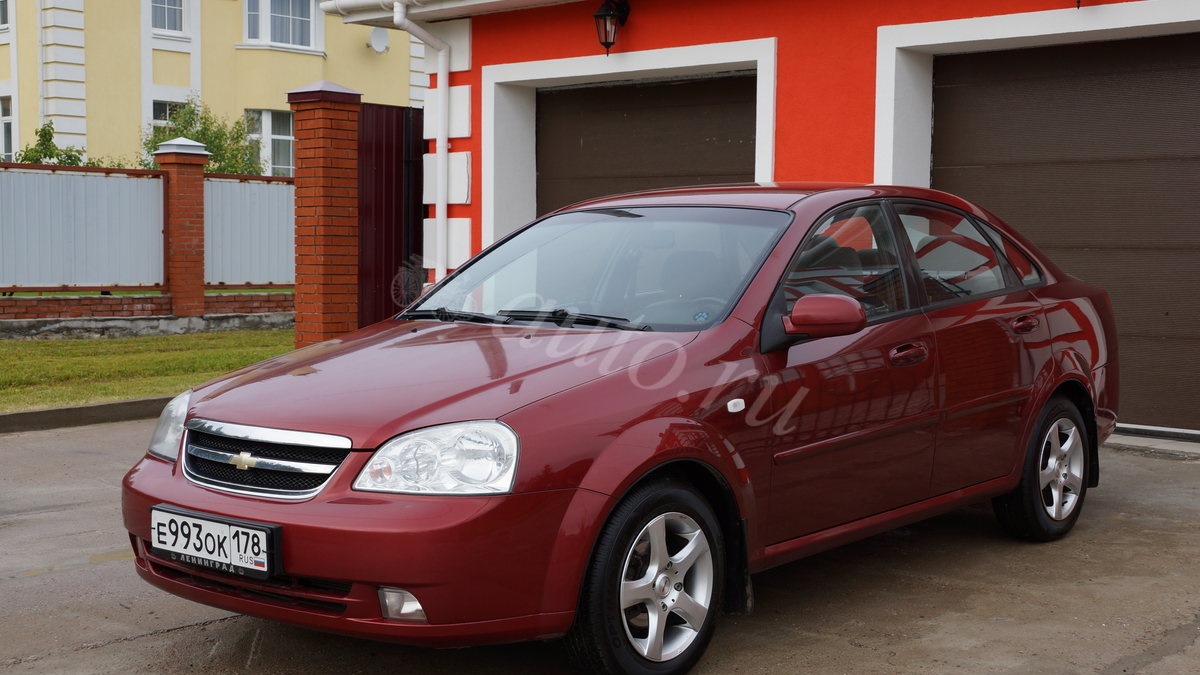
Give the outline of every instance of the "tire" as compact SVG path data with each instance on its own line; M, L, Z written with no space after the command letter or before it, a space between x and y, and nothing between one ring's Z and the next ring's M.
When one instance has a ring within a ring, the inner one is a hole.
M1091 472L1088 427L1076 406L1066 398L1056 397L1051 399L1043 410L1029 442L1020 483L1015 491L993 499L993 509L1003 529L1015 537L1035 541L1050 541L1063 537L1072 529L1081 512Z
M705 499L691 487L676 481L656 481L636 488L617 506L601 532L584 580L575 623L566 638L567 652L580 671L612 675L673 675L685 673L697 663L712 637L715 620L721 609L725 569L724 540L717 517Z

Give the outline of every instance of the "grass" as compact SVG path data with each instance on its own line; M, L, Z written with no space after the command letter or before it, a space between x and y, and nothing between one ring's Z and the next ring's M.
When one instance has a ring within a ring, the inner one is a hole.
M281 286L277 287L260 287L256 288L236 287L223 287L209 288L204 291L206 295L273 293L291 293L294 289L290 286ZM100 291L62 290L52 291L4 291L0 293L12 297L75 297L100 295ZM148 289L144 290L123 290L111 291L109 295L118 296L159 296L163 293L158 289Z
M189 387L245 365L289 351L295 342L292 329L279 329L101 339L0 340L0 413L173 395Z

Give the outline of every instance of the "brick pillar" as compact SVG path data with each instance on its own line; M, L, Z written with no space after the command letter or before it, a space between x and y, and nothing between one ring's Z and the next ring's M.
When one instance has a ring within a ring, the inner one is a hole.
M361 94L332 83L323 81L288 93L289 104L294 113L296 228L295 250L296 256L295 317L297 347L330 339L358 327L359 234L358 209L358 143Z
M205 312L204 167L210 155L203 144L184 138L177 138L160 144L154 155L158 166L166 172L164 202L164 259L166 286L171 298L172 315L179 317L203 316Z

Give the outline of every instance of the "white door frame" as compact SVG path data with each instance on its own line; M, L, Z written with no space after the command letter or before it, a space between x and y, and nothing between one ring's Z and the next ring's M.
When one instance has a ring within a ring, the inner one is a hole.
M484 247L536 217L536 94L537 88L634 80L683 77L739 70L754 70L757 78L756 110L755 181L773 181L775 145L776 38L761 39L654 50L484 66L482 70L482 243Z
M1142 0L1130 2L946 21L887 26L878 28L874 182L929 187L932 146L933 64L934 55L987 51L1200 32L1200 3L1195 0Z

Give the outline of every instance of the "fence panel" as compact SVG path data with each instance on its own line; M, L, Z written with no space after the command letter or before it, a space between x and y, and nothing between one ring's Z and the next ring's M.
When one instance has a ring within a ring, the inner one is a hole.
M293 284L295 279L294 226L294 185L289 182L210 178L205 179L205 283L237 285Z
M149 286L164 283L162 181L159 175L120 175L93 171L39 170L0 167L0 287L61 287Z

